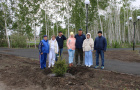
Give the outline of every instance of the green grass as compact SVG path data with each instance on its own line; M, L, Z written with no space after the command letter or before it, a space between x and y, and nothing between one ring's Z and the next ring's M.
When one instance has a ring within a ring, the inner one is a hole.
M120 44L117 42L113 43L112 42L112 47L111 45L107 45L107 48L132 48L133 47L133 43L130 44L126 42L127 43L122 43ZM139 46L140 44L140 43L138 43L134 46Z

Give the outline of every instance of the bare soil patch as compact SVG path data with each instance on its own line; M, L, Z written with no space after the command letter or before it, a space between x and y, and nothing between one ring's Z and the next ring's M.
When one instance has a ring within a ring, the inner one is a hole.
M12 55L3 55L3 60L0 60L0 81L2 82L8 87L12 89L17 89L17 90L21 89L32 90L42 90L46 89L51 90L65 90L69 89L76 90L93 90L91 89L97 90L95 89L102 90L113 90L111 89L118 90L129 89L133 90L140 89L140 77L138 76L134 76L112 72L101 70L96 70L91 68L81 67L72 67L68 69L67 73L69 73L73 75L75 77L48 77L47 75L51 73L52 73L51 69L40 70L39 65L39 61L26 58L17 57Z
M125 50L116 50L114 51L107 51L105 54L105 58L108 59L115 60L113 59L118 60L124 61L135 62L139 62L140 64L140 52L139 51Z

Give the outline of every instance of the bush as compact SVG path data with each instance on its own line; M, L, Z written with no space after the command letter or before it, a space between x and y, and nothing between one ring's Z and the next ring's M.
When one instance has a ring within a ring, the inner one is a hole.
M7 47L8 46L7 41L6 39L0 39L0 47Z
M12 48L25 48L27 44L26 40L26 36L22 36L17 34L13 34L12 36L11 34L11 44Z
M119 42L116 41L112 43L112 47L115 48L120 48L121 47L121 43L120 45Z
M65 59L63 60L62 61L60 57L57 62L55 64L53 70L52 68L52 72L56 74L56 76L60 76L61 77L62 75L63 77L66 72L68 68L68 66L65 61Z

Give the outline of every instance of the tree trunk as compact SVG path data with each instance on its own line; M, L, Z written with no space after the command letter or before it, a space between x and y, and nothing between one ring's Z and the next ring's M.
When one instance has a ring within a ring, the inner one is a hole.
M68 38L70 34L69 33L69 17L68 20Z
M46 9L45 11L45 19L46 31L46 36L47 34L47 28L46 17Z
M36 24L35 26L36 22L35 20L34 27L35 30L33 31L35 31L34 36L35 43L34 41L35 45L35 49L36 47Z
M7 29L7 21L5 16L5 29L6 35L8 46L9 49L10 47L10 42Z

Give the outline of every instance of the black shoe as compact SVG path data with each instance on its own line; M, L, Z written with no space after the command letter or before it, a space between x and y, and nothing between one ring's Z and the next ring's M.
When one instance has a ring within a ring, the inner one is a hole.
M77 64L77 67L81 67L82 65L81 64Z

